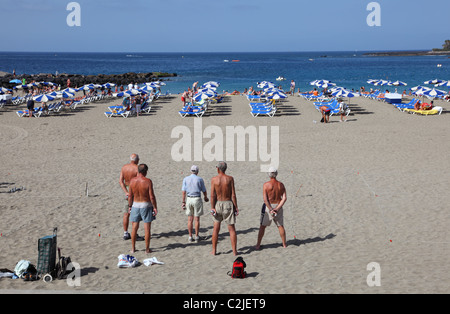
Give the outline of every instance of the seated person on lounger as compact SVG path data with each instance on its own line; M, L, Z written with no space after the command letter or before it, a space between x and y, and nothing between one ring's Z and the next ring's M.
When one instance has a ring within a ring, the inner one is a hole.
M433 107L433 101L431 101L430 104L426 103L423 103L421 107L421 110L431 110Z
M414 109L417 110L421 110L421 105L420 101L417 101L414 106Z

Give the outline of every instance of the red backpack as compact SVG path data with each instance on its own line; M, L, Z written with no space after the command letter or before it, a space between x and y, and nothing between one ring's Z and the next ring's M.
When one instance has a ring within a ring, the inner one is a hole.
M246 274L245 270L246 264L243 259L242 257L238 257L233 263L232 271L228 273L231 277L232 278L238 278L242 279L246 277Z

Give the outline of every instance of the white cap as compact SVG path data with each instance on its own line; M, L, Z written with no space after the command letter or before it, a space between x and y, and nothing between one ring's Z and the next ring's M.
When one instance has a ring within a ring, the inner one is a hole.
M200 171L199 170L198 166L194 165L191 167L191 171L196 172Z
M277 171L278 170L274 167L270 167L268 172L271 173L276 173Z

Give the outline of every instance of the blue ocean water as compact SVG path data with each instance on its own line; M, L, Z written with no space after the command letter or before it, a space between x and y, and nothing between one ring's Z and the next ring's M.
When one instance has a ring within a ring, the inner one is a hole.
M362 86L369 88L374 87L367 83L367 79L377 79L400 80L409 84L406 88L400 87L401 91L435 78L450 80L450 59L446 56L374 57L364 55L365 52L288 52L254 53L107 53L58 53L24 52L0 52L0 70L12 73L15 68L17 74L58 73L68 73L89 75L106 74L117 74L129 72L162 72L177 73L178 77L170 78L163 90L179 94L197 81L201 84L212 79L221 83L220 90L232 91L237 90L241 91L251 86L256 87L256 83L265 80L279 83L285 90L289 90L290 79L294 80L301 91L311 90L310 82L317 79L326 79L349 89L358 89ZM286 81L276 82L278 76L286 77Z

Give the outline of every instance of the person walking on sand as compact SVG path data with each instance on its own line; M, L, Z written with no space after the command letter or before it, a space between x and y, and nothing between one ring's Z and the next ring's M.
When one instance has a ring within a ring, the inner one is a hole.
M269 174L270 180L263 185L263 196L264 202L261 211L260 227L257 240L256 249L259 250L261 246L261 242L265 232L266 227L271 225L272 220L278 228L282 242L283 247L286 247L286 236L283 224L283 206L287 199L286 190L283 183L282 183L276 179L278 173L275 168L271 167L269 170Z
M236 217L239 213L235 191L234 178L225 174L228 165L222 161L216 166L218 175L211 180L211 212L213 216L214 223L212 239L212 254L216 256L217 250L218 237L222 221L224 221L228 226L233 254L237 256L237 237L235 227Z
M191 175L184 178L182 185L182 209L185 210L185 213L188 217L188 228L189 236L188 241L191 242L195 241L196 243L199 239L200 217L203 215L203 203L201 197L201 193L205 194L204 195L204 201L208 202L207 192L205 187L204 180L200 177L198 175L199 170L198 166L194 165L191 168ZM193 231L194 219L195 221L195 235L193 238Z
M131 239L131 235L128 231L130 214L128 206L128 202L129 194L128 188L130 184L132 178L136 177L138 173L139 156L136 154L131 154L130 158L130 162L122 167L119 180L119 183L122 189L125 194L125 199L127 203L125 207L125 211L123 217L123 232L124 230L123 240L127 240Z
M157 212L157 205L156 198L154 194L153 185L152 181L146 177L148 171L148 167L145 163L138 166L138 175L131 180L129 188L128 206L130 211L130 219L132 223L132 232L131 237L132 247L131 254L136 251L135 246L139 224L142 220L144 222L145 234L145 243L146 253L150 253L150 242L151 222L156 219Z

